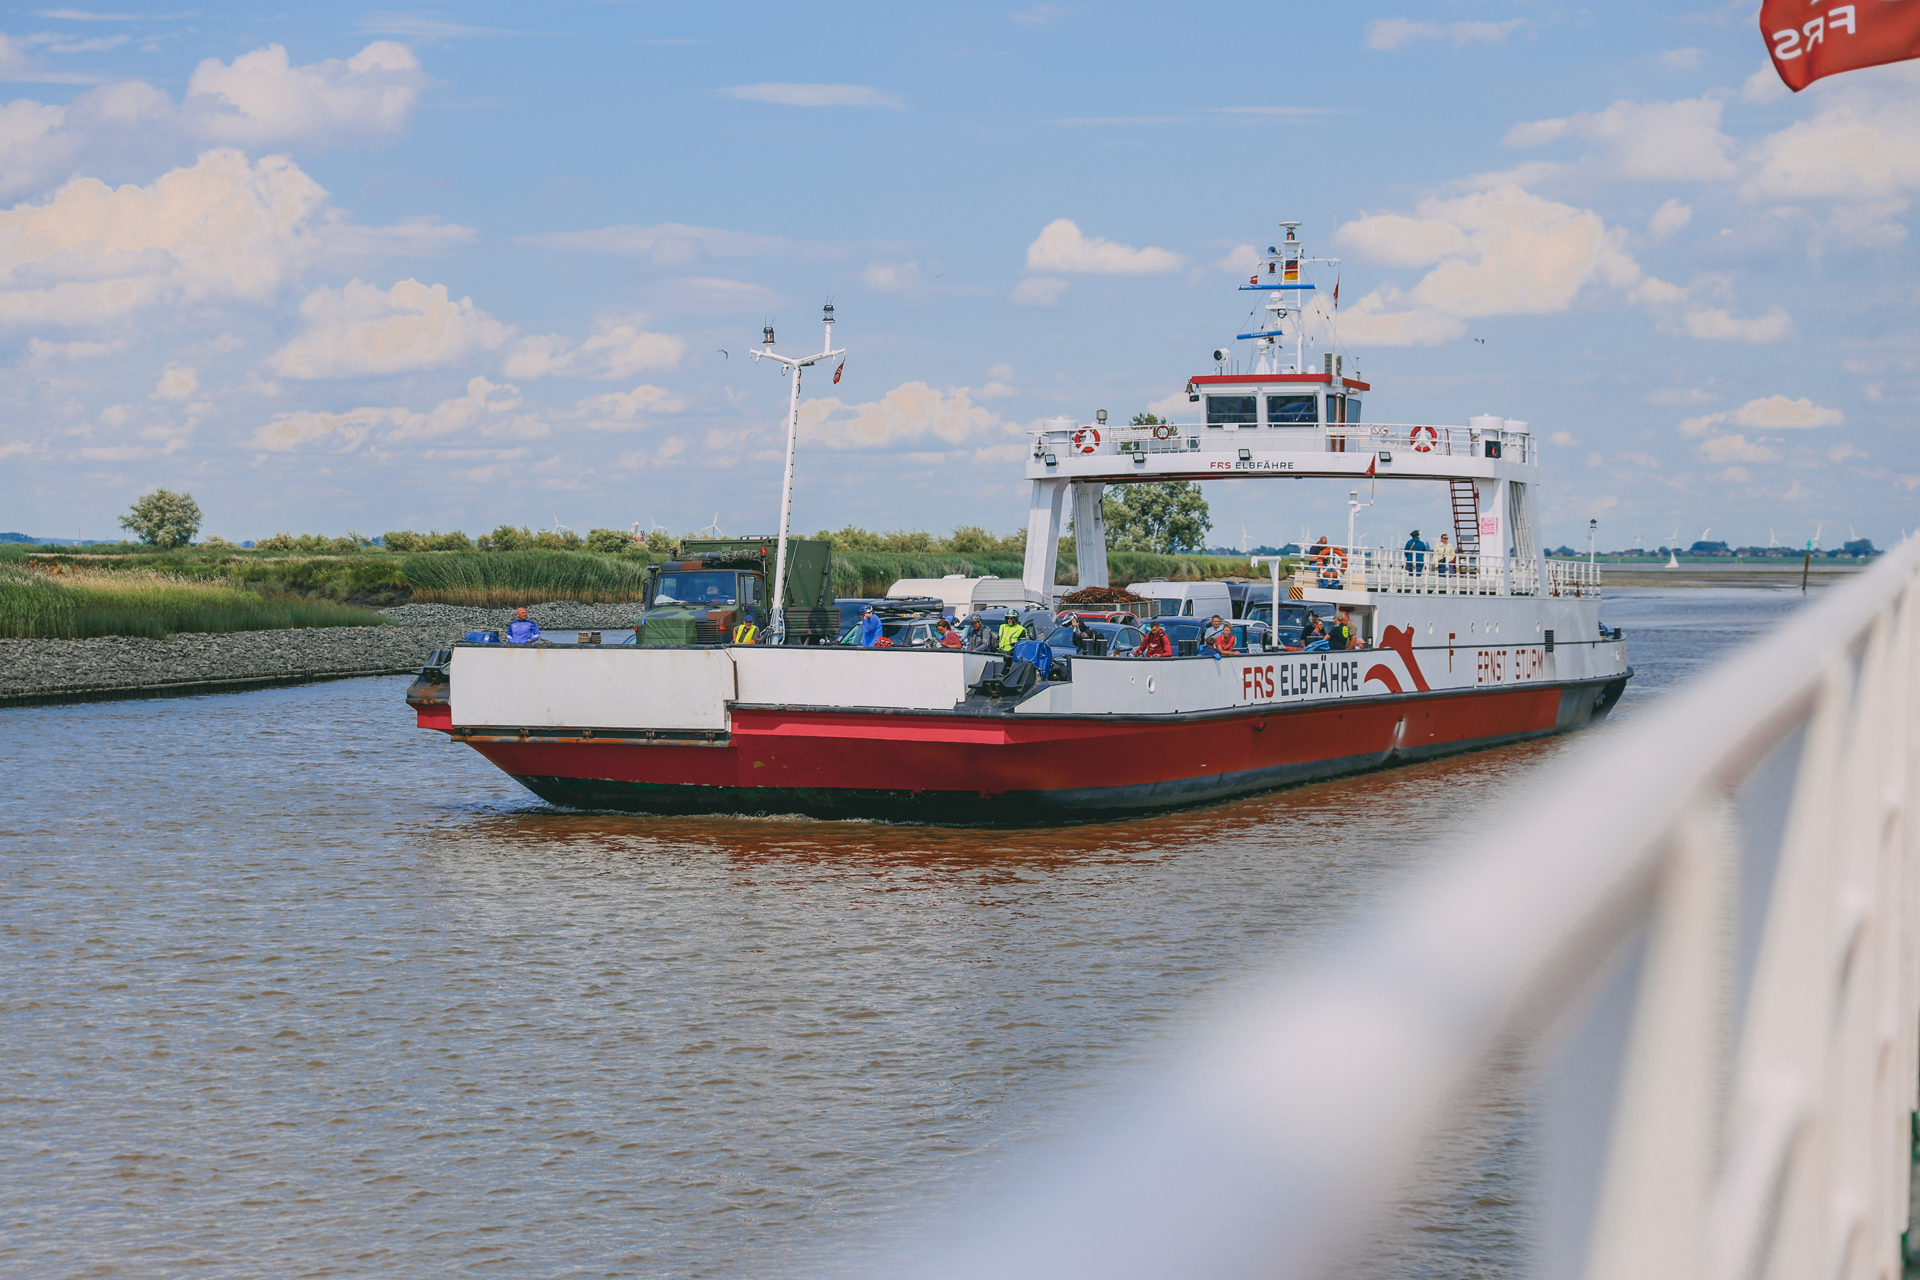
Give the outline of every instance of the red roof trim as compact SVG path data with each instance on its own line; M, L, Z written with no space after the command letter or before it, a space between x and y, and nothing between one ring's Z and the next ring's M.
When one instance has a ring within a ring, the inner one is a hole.
M1330 376L1324 373L1307 374L1223 375L1199 375L1189 379L1189 385L1195 387L1215 385L1331 383ZM1371 391L1370 383L1342 377L1341 384L1348 390Z

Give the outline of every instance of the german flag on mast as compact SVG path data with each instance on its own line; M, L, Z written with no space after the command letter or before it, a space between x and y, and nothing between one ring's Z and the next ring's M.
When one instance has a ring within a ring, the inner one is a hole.
M1758 21L1775 67L1783 82L1795 92L1828 75L1920 57L1920 3L1910 0L1856 0L1852 3L1824 5L1818 0L1763 0Z

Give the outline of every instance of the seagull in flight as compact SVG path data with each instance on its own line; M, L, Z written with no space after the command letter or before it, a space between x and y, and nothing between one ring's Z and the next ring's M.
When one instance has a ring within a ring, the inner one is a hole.
M723 356L723 358L730 358L728 351L725 349L717 349Z

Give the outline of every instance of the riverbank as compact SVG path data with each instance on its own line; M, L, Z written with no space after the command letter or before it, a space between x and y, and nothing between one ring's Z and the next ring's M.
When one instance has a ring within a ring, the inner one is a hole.
M513 611L434 604L406 604L379 610L390 625L310 628L213 634L183 633L164 640L114 636L80 640L0 639L0 707L221 692L369 675L406 673L418 669L432 650L446 647L469 630L504 628ZM559 601L532 606L529 614L543 629L631 627L636 605Z

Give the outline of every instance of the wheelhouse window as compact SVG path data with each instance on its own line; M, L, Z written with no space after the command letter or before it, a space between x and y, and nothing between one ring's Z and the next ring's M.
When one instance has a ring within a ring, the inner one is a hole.
M708 571L668 573L660 575L655 588L654 604L659 605L680 603L709 605L735 602L736 574L729 572Z
M1250 396L1207 396L1207 422L1210 427L1228 426L1254 426L1258 424L1257 397Z
M1346 419L1348 423L1358 423L1362 421L1362 403L1360 398L1350 395L1346 399Z
M1317 396L1312 394L1299 395L1268 395L1267 400L1267 413L1269 425L1317 424Z

